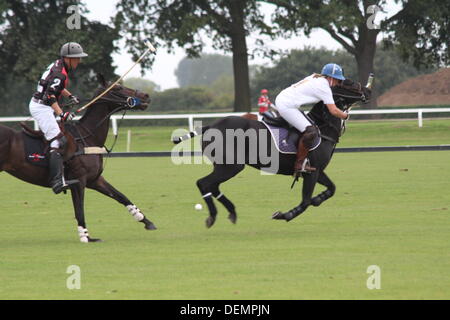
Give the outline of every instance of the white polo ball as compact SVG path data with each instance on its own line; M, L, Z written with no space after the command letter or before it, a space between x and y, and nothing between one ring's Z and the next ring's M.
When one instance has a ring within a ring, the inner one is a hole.
M197 211L202 210L202 208L203 208L201 204L197 203L199 204L196 204L194 208L196 209L194 210L199 210Z

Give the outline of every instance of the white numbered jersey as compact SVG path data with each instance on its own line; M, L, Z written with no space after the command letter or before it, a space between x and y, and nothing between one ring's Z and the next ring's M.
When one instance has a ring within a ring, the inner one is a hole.
M318 77L313 74L294 84L280 92L275 101L276 108L298 108L303 105L314 104L321 101L325 104L334 104L334 101L331 89L327 80L323 77Z

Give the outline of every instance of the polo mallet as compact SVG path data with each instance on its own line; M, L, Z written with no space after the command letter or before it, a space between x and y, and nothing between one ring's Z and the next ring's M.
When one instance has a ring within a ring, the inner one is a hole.
M76 112L80 112L87 108L103 96L108 92L118 83L138 64L139 64L144 57L150 52L151 52L156 55L156 50L154 46L147 40L145 43L146 44L148 48L131 67L116 81L110 86L101 94L91 101L82 107L77 110Z

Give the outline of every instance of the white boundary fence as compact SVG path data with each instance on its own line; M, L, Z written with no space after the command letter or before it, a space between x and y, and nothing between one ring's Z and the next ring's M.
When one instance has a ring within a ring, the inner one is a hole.
M179 119L187 119L189 128L190 131L194 130L194 119L211 118L219 118L234 115L242 116L243 112L236 112L232 113L205 113L185 114L163 115L126 115L123 119L126 120L134 120ZM350 115L365 115L388 114L417 114L418 124L419 127L423 127L423 113L450 113L450 108L415 108L413 109L384 109L362 110L354 110L350 111ZM30 117L0 117L0 122L9 122L32 121L34 122L34 129L38 129L37 123ZM117 135L117 121L123 118L119 115L113 115L111 118L113 133ZM259 113L253 112L251 113L256 115ZM77 116L75 120L80 119Z

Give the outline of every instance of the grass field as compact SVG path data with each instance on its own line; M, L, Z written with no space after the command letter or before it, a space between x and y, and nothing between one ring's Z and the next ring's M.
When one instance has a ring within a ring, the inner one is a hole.
M0 174L0 299L450 299L450 233L449 212L450 151L335 154L327 172L337 186L336 196L319 207L308 209L305 213L289 223L271 220L270 215L277 210L288 210L300 202L299 187L291 191L289 177L260 175L258 171L248 168L220 188L237 206L238 224L232 225L226 218L226 210L220 205L217 223L209 230L204 227L207 210L195 211L194 204L202 201L194 181L210 172L210 165L174 165L169 158L152 158L108 159L104 176L135 203L159 229L147 232L140 223L135 222L121 205L93 191L86 191L86 216L90 235L104 239L102 243L81 244L78 240L70 196L53 195L50 190L26 184L4 173ZM450 141L449 124L442 120L426 122L424 128L416 130L414 122L378 123L352 123L342 141L342 146L440 144ZM171 144L166 144L167 128L159 128L147 132L153 138L150 150L170 150ZM81 270L81 290L70 290L66 287L67 267L77 265ZM381 272L381 289L369 290L365 283L370 276L366 271L370 265L379 265ZM144 140L136 146L148 147Z
M238 210L238 224L232 225L226 218L225 208L219 207L219 216L215 226L208 230L204 225L206 210L195 211L193 205L202 200L194 182L210 170L209 165L174 166L168 158L108 159L105 177L135 202L160 229L146 232L140 224L135 222L121 205L92 191L88 191L86 203L88 227L93 237L101 237L104 243L80 244L78 240L69 196L55 196L48 190L24 183L5 174L1 174L0 275L0 299L314 299L450 299L450 238L448 182L450 178L450 151L419 152L336 154L328 171L337 186L336 196L318 208L312 208L291 222L269 220L273 211L290 209L299 202L299 190L289 191L290 178L280 176L261 176L258 171L249 168L233 180L223 185L222 189L234 202ZM71 264L81 267L81 290L66 289L67 269ZM381 290L367 290L367 267L374 264L381 268Z
M429 145L450 144L450 120L429 120L424 120L424 126L419 128L416 120L398 121L350 121L338 147L382 146L421 145ZM127 131L131 129L131 142L130 151L170 151L173 147L170 138L172 134L176 130L183 133L187 132L187 127L182 128L166 126L134 127L124 127L119 128L119 136L114 151L119 152L126 151ZM199 151L198 136L191 142L184 142L184 144L191 143L193 148ZM111 146L114 139L111 133L106 146ZM204 124L209 124L212 120L205 119Z

